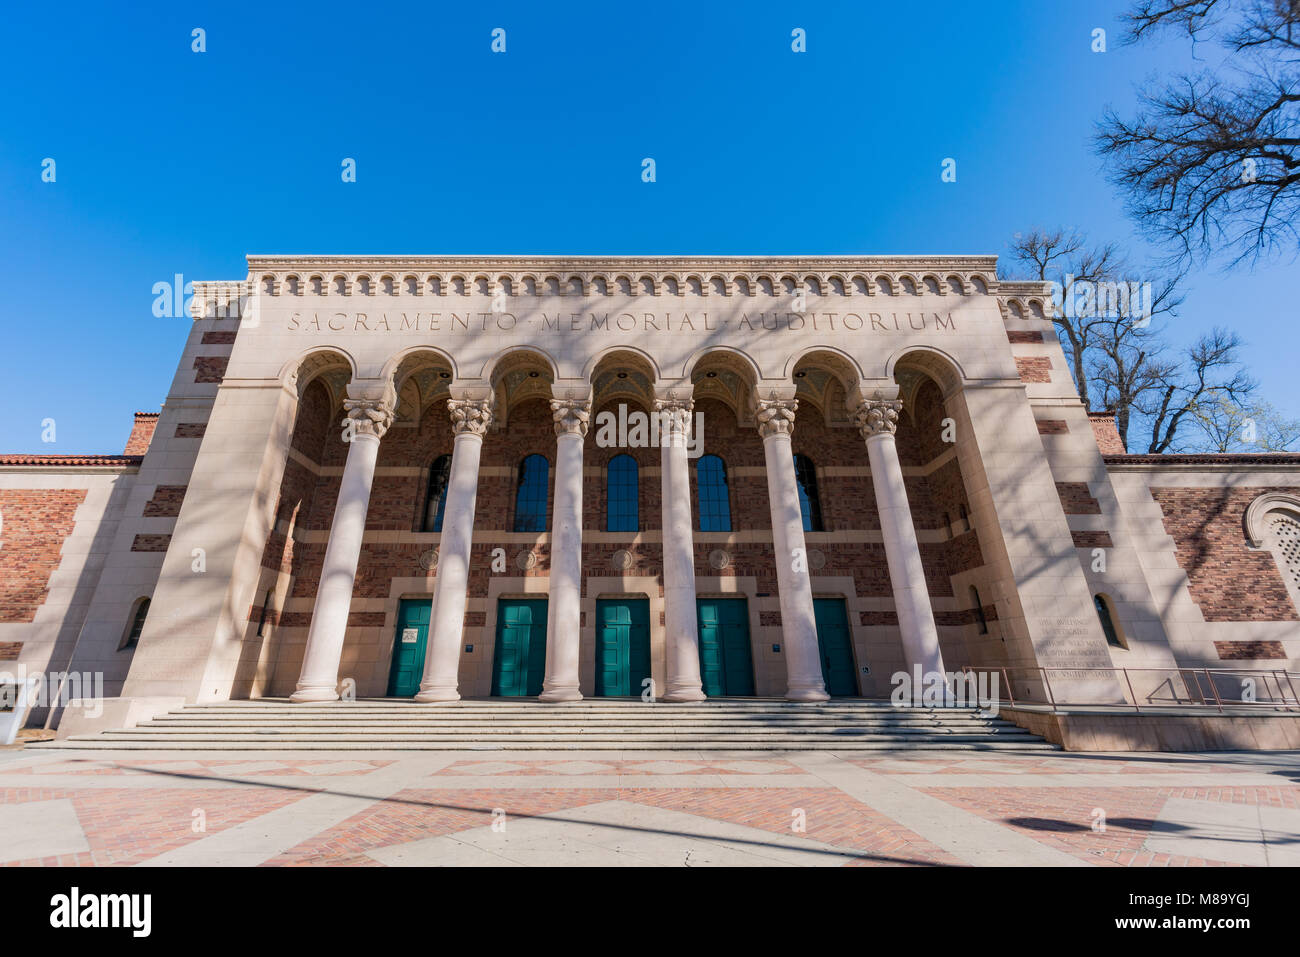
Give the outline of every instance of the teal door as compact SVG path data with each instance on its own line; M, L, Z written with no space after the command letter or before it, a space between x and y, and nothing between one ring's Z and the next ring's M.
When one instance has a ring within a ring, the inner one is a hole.
M402 599L399 606L388 693L389 697L412 697L418 692L422 677L431 613L431 599Z
M499 599L491 695L496 696L535 696L541 693L544 676L546 645L547 599Z
M602 599L597 601L596 614L596 653L595 692L596 696L625 697L638 696L642 693L644 680L650 677L650 655L648 599Z
M744 598L734 599L700 599L697 603L697 615L699 630L699 649L703 690L707 696L751 696L755 694L752 664L747 603Z
M823 676L827 692L832 696L856 696L858 693L850 632L844 599L814 599L815 617Z

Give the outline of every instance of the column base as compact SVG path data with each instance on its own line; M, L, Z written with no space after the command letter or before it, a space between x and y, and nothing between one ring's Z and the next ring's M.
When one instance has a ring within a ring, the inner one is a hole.
M421 690L413 697L413 701L420 703L451 702L461 700L457 688L432 688Z
M698 702L707 700L707 697L700 688L687 688L671 690L665 693L660 700L667 702Z
M330 702L340 700L337 691L331 688L300 688L291 695L289 700L294 703L309 703Z
M820 687L807 687L801 688L789 687L785 695L786 700L798 702L825 702L830 700L830 696Z
M571 702L583 700L583 695L576 689L556 689L544 691L538 696L538 700L545 703L556 703Z

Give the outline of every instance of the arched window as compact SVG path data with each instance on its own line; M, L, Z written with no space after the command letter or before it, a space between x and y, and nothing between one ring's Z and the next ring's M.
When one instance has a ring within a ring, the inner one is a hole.
M1113 615L1109 600L1104 594L1096 594L1094 598L1094 604L1104 633L1108 644L1117 647L1125 647L1120 637L1118 628Z
M801 454L794 454L794 465L804 531L819 532L824 530L818 492L815 468L811 458Z
M261 608L256 636L263 637L265 626L267 622L270 606L273 596L273 591L269 588L265 594L264 601Z
M119 651L135 647L142 633L150 605L150 598L144 596L136 602L127 632L119 646Z
M518 470L514 525L514 532L544 532L547 528L547 515L549 472L549 462L544 456L537 454L528 455L521 463Z
M728 486L725 463L717 455L705 455L697 460L696 467L699 526L699 531L731 531L731 521Z
M942 527L945 534L951 534L951 519L949 513L943 511L942 516Z
M607 466L606 479L607 509L606 530L613 532L639 532L639 489L637 461L629 455L621 454L611 459Z
M432 464L429 477L422 530L428 532L441 532L444 514L451 461L451 455L440 455Z
M963 531L970 531L970 523L967 509L965 504L961 503L959 506L959 517Z
M988 634L989 630L987 621L978 591L974 586L970 586L970 594L974 609L979 634Z

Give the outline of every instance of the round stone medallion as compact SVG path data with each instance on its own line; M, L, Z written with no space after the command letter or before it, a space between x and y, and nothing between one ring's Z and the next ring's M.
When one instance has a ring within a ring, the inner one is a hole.
M730 567L732 560L730 554L724 550L718 549L714 549L709 554L709 565L715 569L720 570Z
M526 550L518 553L515 557L516 566L521 570L528 570L534 568L537 564L537 556L532 550Z
M808 564L810 569L815 570L820 570L824 568L827 562L825 554L820 549L812 548L807 551Z
M626 549L620 549L613 553L611 557L611 563L614 568L618 570L625 570L632 567L634 560L630 551Z
M428 570L437 566L439 558L439 552L435 549L431 549L422 553L419 558L419 564L423 569Z

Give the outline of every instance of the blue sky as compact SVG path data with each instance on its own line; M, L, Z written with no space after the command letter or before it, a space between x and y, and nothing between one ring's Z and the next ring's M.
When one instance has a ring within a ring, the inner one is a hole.
M7 413L0 421L0 451L120 452L135 410L155 410L167 394L188 321L153 317L151 286L162 279L242 279L246 253L593 253L794 254L999 253L1017 231L1061 225L1125 244L1138 262L1151 253L1128 220L1088 138L1107 104L1129 112L1136 83L1189 63L1189 47L1179 42L1122 46L1117 18L1127 2L1003 2L755 3L216 4L10 5L0 40L0 272L5 291L3 369ZM1194 273L1174 338L1182 342L1218 323L1240 330L1265 399L1300 416L1292 368L1297 347L1294 262L1225 272L1215 265ZM1108 52L1091 53L1091 30L1108 29ZM357 183L341 182L342 158L357 159ZM641 158L656 159L657 183L641 182ZM506 29L507 53L491 53L491 30ZM957 159L957 183L939 179L944 157ZM807 31L807 53L789 49L795 27ZM194 27L206 30L207 53L190 50ZM57 161L57 182L40 181L45 157ZM40 441L45 418L57 422L57 443Z

